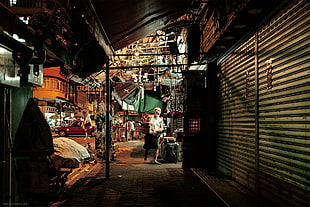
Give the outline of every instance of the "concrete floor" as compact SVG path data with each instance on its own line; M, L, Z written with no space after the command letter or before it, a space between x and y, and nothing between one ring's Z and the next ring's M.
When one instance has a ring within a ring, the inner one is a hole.
M209 175L203 172L195 170L182 170L182 162L174 163L163 163L160 165L152 163L153 152L150 151L148 160L144 161L144 157L143 140L138 141L118 142L119 148L117 154L116 161L111 161L108 172L106 162L97 158L97 164L87 164L75 169L68 177L65 187L56 196L50 197L47 206L55 207L62 206L72 206L76 207L83 206L94 207L98 206L105 207L141 206L150 207L171 207L175 206L182 207L209 207L227 206L246 207L250 206L269 207L269 205L256 200L254 196L248 192L227 180L221 177L214 175ZM87 141L83 137L72 137L72 139L83 145L90 141L93 146L94 137ZM207 182L211 182L212 186ZM218 190L217 193L214 189Z

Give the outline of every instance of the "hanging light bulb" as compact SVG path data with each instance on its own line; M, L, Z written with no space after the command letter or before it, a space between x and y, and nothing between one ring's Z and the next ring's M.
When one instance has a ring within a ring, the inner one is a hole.
M143 79L146 83L148 80L148 73L144 73L143 78Z

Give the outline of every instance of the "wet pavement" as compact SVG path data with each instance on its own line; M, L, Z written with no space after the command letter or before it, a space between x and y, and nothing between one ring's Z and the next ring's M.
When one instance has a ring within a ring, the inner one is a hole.
M230 184L222 179L218 179L213 175L208 175L198 170L182 170L182 162L174 163L151 164L152 152L150 150L149 160L143 161L144 154L143 143L141 140L132 142L118 142L119 148L116 159L110 163L110 169L109 178L107 179L106 163L100 160L95 164L87 164L80 168L74 170L69 176L65 186L60 193L49 199L49 206L54 207L61 206L65 207L69 206L78 207L82 206L95 207L126 207L130 206L157 207L172 207L176 206L181 207L203 207L234 206L242 207L249 206L266 206L255 201L254 197L250 197L247 193ZM221 186L220 190L226 193L216 192L208 187L208 179L212 182L218 182Z

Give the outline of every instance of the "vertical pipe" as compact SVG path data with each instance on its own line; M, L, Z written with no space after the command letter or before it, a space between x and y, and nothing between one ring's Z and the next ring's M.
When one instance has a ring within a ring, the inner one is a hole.
M8 162L8 200L9 204L13 203L12 202L12 189L13 185L12 180L12 146L11 129L11 90L8 88L5 95L7 100L5 103L6 103L5 110L5 120L6 118L5 124L6 122L5 127L7 131L7 138L6 138L8 141L8 154L7 158ZM12 205L8 205L10 206Z
M259 183L260 180L259 175L259 132L259 82L258 59L258 32L256 32L255 35L255 50L254 48L255 52L255 77L255 191L257 196L259 196L260 192Z
M59 105L59 118L60 126L62 126L62 120L61 122L62 118L62 114L61 116L62 112L62 103L60 100ZM56 118L57 118L57 117L56 116Z
M12 139L11 135L10 133L10 137L9 135L10 141L9 154L8 158L9 166L9 201L10 205L13 201L12 198L13 200L13 180L12 175L13 171L12 166L13 168L12 163L13 162L12 155ZM10 132L11 134L11 129L9 132L9 134ZM8 110L11 110L9 107ZM10 125L11 127L11 122ZM9 121L8 119L7 121Z
M10 206L13 201L13 193L12 166L12 140L11 135L12 137L11 124L11 92L10 88L4 88L3 94L4 102L2 106L1 104L1 108L3 111L3 122L0 123L3 127L4 131L3 136L4 134L3 149L3 176L2 174L3 181L2 183L4 192L1 199L1 202L4 203L4 202L10 204L7 206Z
M111 102L110 97L111 93L110 86L109 67L109 56L107 56L106 61L106 134L105 144L106 166L106 178L109 178L110 176L110 148L111 142L110 137L110 106Z
M125 129L124 128L125 133L125 140L128 141L128 134L127 127L128 113L128 106L126 103L126 109L124 113L124 121L125 125L124 123Z
M1 197L0 202L3 203L8 202L7 197L7 182L8 178L7 173L7 162L8 162L7 158L7 154L8 146L6 133L1 133L0 135L1 155L1 171L2 175L0 179L1 191ZM0 127L1 131L6 132L7 128L6 127L6 112L7 114L6 108L7 104L6 89L5 87L1 87L0 90L0 96L3 100L5 100L0 103L1 116L0 123L1 123Z

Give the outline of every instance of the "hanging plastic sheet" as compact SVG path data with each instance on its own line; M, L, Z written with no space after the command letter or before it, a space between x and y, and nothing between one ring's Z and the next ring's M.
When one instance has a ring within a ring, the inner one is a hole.
M164 112L165 104L161 99L157 93L150 91L148 91L144 90L143 98L139 99L138 101L133 104L135 108L135 111L139 113L153 113L154 108L157 107L161 108L162 112L163 110Z

